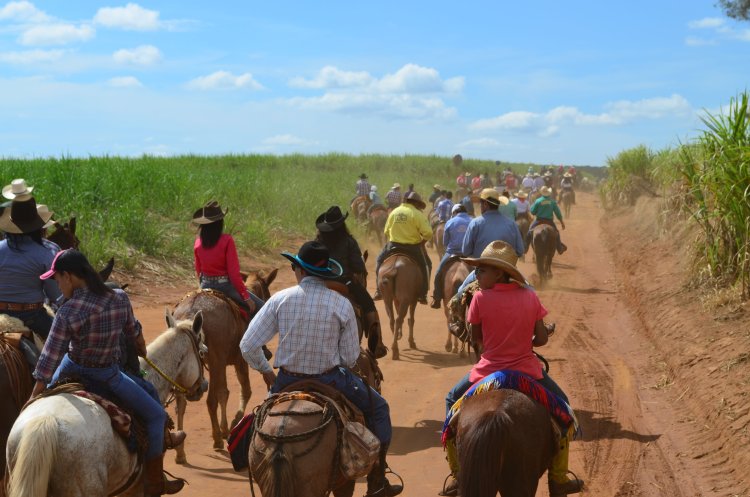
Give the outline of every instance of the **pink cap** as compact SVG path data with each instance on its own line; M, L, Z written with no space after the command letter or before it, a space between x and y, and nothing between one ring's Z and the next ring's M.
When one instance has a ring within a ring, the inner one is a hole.
M51 269L44 273L39 277L42 280L46 280L53 277L55 274L56 267L56 263L58 259L61 255L62 254L66 252L66 250L60 250L55 256L52 262Z

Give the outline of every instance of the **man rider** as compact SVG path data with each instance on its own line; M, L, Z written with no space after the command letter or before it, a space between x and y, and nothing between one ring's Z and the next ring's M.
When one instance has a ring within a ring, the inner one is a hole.
M532 223L526 235L526 251L531 243L534 228L539 224L547 224L552 226L557 234L557 250L559 254L563 254L567 250L567 246L562 243L560 235L554 222L554 217L557 217L561 224L562 230L566 229L562 214L556 201L551 198L551 189L545 186L540 191L541 195L534 203L530 209L531 214L535 215L536 219Z
M574 184L573 175L567 172L563 174L563 178L561 181L561 193L570 192L572 196L572 204L575 205L575 192L573 188Z
M466 212L465 207L461 204L455 204L452 208L452 217L447 222L444 229L443 242L445 249L445 253L441 259L435 274L431 307L438 310L441 306L441 301L443 297L443 289L444 269L447 262L451 257L462 255L461 251L466 231L472 218Z

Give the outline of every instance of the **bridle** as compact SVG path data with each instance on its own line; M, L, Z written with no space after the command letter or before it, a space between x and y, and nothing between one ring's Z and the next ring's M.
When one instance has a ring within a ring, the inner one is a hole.
M204 370L207 369L204 359L207 349L198 336L189 331L179 328L177 329L189 336L194 355L200 366L199 369L200 373L198 378L191 387L187 388L181 385L165 373L154 363L147 357L144 358L145 362L150 366L163 378L172 385L172 392L184 395L189 399L198 397L205 382ZM172 401L170 400L167 405Z

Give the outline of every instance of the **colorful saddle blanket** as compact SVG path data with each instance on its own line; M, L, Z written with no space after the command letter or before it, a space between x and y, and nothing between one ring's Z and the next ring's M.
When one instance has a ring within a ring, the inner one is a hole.
M465 399L474 395L490 391L502 389L512 389L525 394L546 408L551 416L565 432L572 425L574 429L574 438L578 438L581 433L572 408L562 399L548 390L531 377L517 371L503 370L491 374L475 384L453 405L448 414L444 423L441 439L444 447L447 441L455 436L453 420L459 412L462 404Z

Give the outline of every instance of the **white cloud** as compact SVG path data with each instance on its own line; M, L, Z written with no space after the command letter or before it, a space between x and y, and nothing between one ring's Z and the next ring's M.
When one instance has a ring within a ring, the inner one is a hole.
M225 71L218 71L208 75L195 78L187 83L188 88L199 90L219 90L242 89L259 90L264 87L254 79L251 73L246 73L236 76L229 72Z
M454 78L444 81L440 78L438 71L432 68L423 67L413 64L407 64L393 74L384 76L377 84L378 89L385 93L407 93L411 94L418 93L454 93L462 90L463 86L463 78Z
M150 31L159 29L161 25L159 18L160 12L146 9L134 3L129 3L124 7L103 7L98 10L93 19L95 23L106 27L126 30L145 31Z
M95 29L88 25L77 26L70 24L57 23L59 24L48 24L36 25L29 28L22 33L19 38L19 43L28 46L37 46L60 45L77 42L87 41L94 37Z
M691 29L696 29L707 30L711 32L716 36L723 39L733 40L746 42L750 42L750 30L746 29L739 30L734 28L727 24L726 20L722 18L705 18L698 20L689 22L687 26ZM719 40L707 39L703 37L694 37L690 36L685 39L686 46L696 46L717 45Z
M264 139L262 143L265 145L280 146L302 146L317 145L317 142L313 140L306 140L290 134L284 134L280 135L277 135Z
M688 27L692 29L714 29L719 28L725 25L725 20L721 18L705 18L698 20L688 22Z
M291 105L313 110L328 111L350 114L360 114L377 115L388 118L425 119L453 119L457 114L454 108L447 107L441 99L435 98L416 97L409 95L390 95L359 93L327 93L323 96L310 98L293 98L288 101Z
M0 52L0 62L11 64L15 64L22 65L27 64L48 63L57 61L61 59L65 52L62 50L29 50L27 51L5 52Z
M320 70L317 76L311 80L307 80L301 77L296 77L289 81L289 85L298 88L324 89L362 87L370 85L375 80L370 74L364 71L360 72L355 72L343 71L333 66L326 66Z
M716 40L712 40L696 37L690 36L685 38L685 44L688 46L712 46L718 44Z
M497 140L492 138L488 138L484 137L486 138L481 138L468 140L463 142L458 145L459 148L489 148L487 149L497 148L501 143Z
M112 55L116 63L123 64L146 65L152 65L158 62L162 59L162 54L158 48L150 45L142 45L131 50L127 49L122 49L117 51Z
M42 11L36 8L31 2L25 1L16 1L8 3L0 9L0 20L6 19L21 22L31 22L36 23L47 22L52 19Z
M122 77L115 77L108 80L108 85L114 87L126 88L129 87L131 88L136 87L143 87L142 83L136 78L132 76L124 76Z

